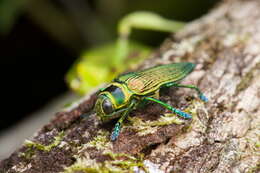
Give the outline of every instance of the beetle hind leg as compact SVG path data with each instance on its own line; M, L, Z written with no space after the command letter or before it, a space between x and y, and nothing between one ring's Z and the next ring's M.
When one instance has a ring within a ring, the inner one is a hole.
M201 92L199 88L193 85L186 85L174 83L169 83L165 85L167 86L165 87L172 87L170 86L176 87L180 87L194 89L196 90L198 94L200 99L205 102L208 102L208 98Z

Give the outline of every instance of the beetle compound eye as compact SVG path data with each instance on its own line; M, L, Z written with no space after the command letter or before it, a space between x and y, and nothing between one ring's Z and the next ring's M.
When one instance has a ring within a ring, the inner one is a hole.
M102 104L102 108L105 114L109 114L113 112L113 110L112 103L107 99L105 99Z

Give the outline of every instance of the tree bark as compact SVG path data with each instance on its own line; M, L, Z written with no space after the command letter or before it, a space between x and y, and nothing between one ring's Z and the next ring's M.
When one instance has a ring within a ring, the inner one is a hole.
M197 85L210 100L206 104L199 100L195 92L189 89L178 89L174 88L161 92L160 99L172 105L193 115L193 120L185 120L169 115L167 110L155 104L149 104L142 109L138 109L132 112L129 119L125 124L117 141L111 143L109 136L116 121L102 124L93 112L88 118L82 118L81 114L91 112L96 98L95 93L88 96L76 105L67 110L58 113L52 121L37 132L31 141L26 141L24 145L9 157L0 163L0 172L24 172L28 173L51 172L129 172L133 171L140 172L185 172L200 173L256 172L260 172L260 25L260 0L225 0L207 15L189 24L180 32L168 38L149 60L145 61L140 67L141 69L161 64L166 64L174 62L192 62L197 64L196 69L181 83Z

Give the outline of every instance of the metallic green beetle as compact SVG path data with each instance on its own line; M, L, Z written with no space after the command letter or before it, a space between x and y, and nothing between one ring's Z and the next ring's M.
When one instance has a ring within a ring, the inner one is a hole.
M116 124L111 135L111 139L112 141L116 140L119 135L122 124L125 119L128 115L130 111L134 109L141 103L148 100L160 104L174 113L184 118L192 118L192 116L173 107L159 100L159 89L163 87L182 87L194 89L198 92L200 99L207 102L207 99L197 87L192 85L182 85L178 83L189 74L194 68L195 64L187 62L182 63L176 63L164 65L161 65L150 68L136 72L132 72L125 74L121 75L113 80L113 82L106 87L107 88L102 89L98 96L95 106L95 111L102 121L107 121L115 118L120 117L120 118Z

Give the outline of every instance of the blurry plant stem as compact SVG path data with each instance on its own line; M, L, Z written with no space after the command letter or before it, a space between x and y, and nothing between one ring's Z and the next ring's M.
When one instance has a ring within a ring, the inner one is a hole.
M32 0L1 0L0 3L0 34L4 35L8 35L10 32L16 20L23 10L22 10L25 5L31 1Z
M72 25L67 16L66 16L61 12L48 0L33 0L27 4L26 8L26 12L27 12L29 17L45 31L46 31L55 39L68 48L69 48L74 52L80 52L84 46L82 38L77 29L74 25Z
M110 40L112 40L111 36L112 35L108 33L108 30L104 24L100 22L100 20L97 15L97 14L93 13L93 11L89 6L89 1L81 0L74 1L68 0L58 0L63 4L70 15L74 20L83 38L85 43L92 45L97 45L101 43L107 42Z
M126 16L122 19L120 21L118 27L119 38L117 40L117 44L115 56L113 59L112 65L115 67L121 67L124 62L129 52L129 37L133 28L138 29L143 29L156 31L165 32L176 32L183 28L185 24L186 23L182 22L171 20L164 18L157 14L151 12L141 11L139 12L135 12L130 14Z

